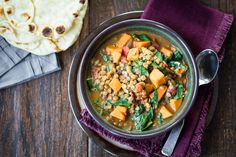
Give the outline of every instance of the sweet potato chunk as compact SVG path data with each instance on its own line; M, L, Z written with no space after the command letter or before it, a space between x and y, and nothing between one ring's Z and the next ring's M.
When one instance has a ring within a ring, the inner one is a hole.
M176 112L179 108L182 103L182 98L178 99L177 100L175 99L171 99L170 102L170 106L173 111Z
M111 116L121 120L124 121L125 119L125 115L121 113L119 109L117 108L115 108L110 114Z
M123 55L119 52L115 51L111 53L112 59L114 63L119 63L120 59L121 59L121 55Z
M174 53L170 50L164 47L163 46L160 50L163 54L163 55L167 57L171 57L173 54Z
M117 40L116 46L119 48L121 48L127 44L129 40L133 39L132 38L129 34L125 33L124 34L123 33L118 41Z
M145 88L147 93L149 94L153 89L153 85L151 83L147 83L146 85L145 83Z
M151 81L155 86L157 88L164 83L165 83L165 77L163 73L159 70L157 69L153 69L151 73L150 72L150 76L149 76Z
M125 106L119 106L115 107L123 114L126 115L127 109L127 107Z
M147 47L151 45L151 42L149 41L133 41L133 46L139 48L143 47Z
M139 56L139 48L131 48L129 51L128 55L127 56L127 60L130 61L138 60Z
M122 84L120 83L119 79L115 78L113 78L111 82L110 81L109 86L116 92L118 92L121 88Z
M162 118L165 119L170 118L173 114L163 105L163 107L162 105L159 112L162 114Z
M111 55L113 52L117 52L122 53L122 49L114 46L112 45L108 45L107 47L106 45L106 50L107 54Z
M161 86L157 89L158 96L158 100L159 102L164 95L167 89L167 86L163 86L165 85Z

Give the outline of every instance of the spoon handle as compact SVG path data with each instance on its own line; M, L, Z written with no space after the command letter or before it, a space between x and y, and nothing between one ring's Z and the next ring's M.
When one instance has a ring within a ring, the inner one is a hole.
M171 156L175 147L179 136L184 125L184 120L180 122L179 122L171 131L161 151L162 154L166 156Z

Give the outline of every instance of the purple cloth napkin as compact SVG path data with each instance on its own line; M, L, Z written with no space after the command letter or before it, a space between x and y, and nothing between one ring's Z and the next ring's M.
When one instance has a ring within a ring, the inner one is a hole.
M209 48L218 53L219 57L222 62L223 56L223 51L220 51L223 43L229 30L233 20L233 16L201 5L198 1L180 0L149 0L144 12L142 18L156 21L165 24L174 30L183 37L190 47L195 55L204 49ZM172 155L177 157L188 156L199 156L201 151L201 146L200 146L205 128L206 117L212 96L212 90L211 85L200 87L196 101L190 112L185 119L185 124L175 149ZM160 151L164 143L168 133L164 133L153 138L149 139L136 140L123 138L115 135L106 130L97 124L88 113L85 109L81 112L82 117L81 121L88 127L100 135L105 136L132 147L136 151L143 155L148 157L155 153L161 155Z

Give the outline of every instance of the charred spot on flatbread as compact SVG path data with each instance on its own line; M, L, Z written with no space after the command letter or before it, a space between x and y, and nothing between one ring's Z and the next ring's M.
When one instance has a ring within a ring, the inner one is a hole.
M28 24L28 31L32 33L36 31L37 28L35 24L31 23L32 24Z
M4 2L8 2L10 0L4 0Z
M0 16L3 16L4 14L4 9L1 5L0 7Z
M85 3L85 0L80 0L79 2L83 4Z
M45 27L42 31L42 35L45 37L50 37L52 34L52 29L49 27Z
M74 15L73 16L76 18L80 15L78 14L80 13L76 12L72 14Z
M61 26L57 26L56 29L55 29L58 34L63 34L65 32L65 28L62 24Z
M8 29L9 31L9 28L5 26L0 26L0 33L5 33Z
M10 6L6 9L6 13L9 15L12 14L14 10L12 6Z
M25 20L26 21L27 21L32 17L27 13L22 13L21 15Z

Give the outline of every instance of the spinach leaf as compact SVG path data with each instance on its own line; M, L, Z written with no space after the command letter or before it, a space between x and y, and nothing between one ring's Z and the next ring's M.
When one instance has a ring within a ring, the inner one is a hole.
M119 106L125 106L130 107L131 105L128 101L128 99L124 98L120 98L118 101L114 102L113 102L110 100L108 100L108 103L112 104L110 105Z
M150 103L154 105L158 105L158 95L156 90L154 90L154 92L153 96L150 100Z
M148 112L141 113L136 111L132 119L134 121L136 129L140 131L142 131L150 127L153 123L154 111L152 107L151 107Z
M98 106L99 108L104 109L103 105L101 103L99 98L97 98L96 100L95 98L94 104Z
M106 63L106 71L109 72L110 71L110 67L108 63Z
M174 61L181 61L183 57L180 51L179 52L178 50L174 52L172 59Z
M110 59L109 55L105 54L101 54L104 61L105 62L111 61L110 60Z
M93 82L92 78L87 78L86 81L87 86L90 91L93 87Z
M150 37L148 35L144 34L140 34L139 37L140 40L143 41L151 41Z
M148 35L144 34L139 34L141 35L135 34L131 34L134 39L138 41L151 41L150 37Z
M100 90L99 89L99 85L95 83L94 83L92 78L87 78L86 81L87 86L89 90L96 91Z
M163 59L163 56L161 52L157 51L156 51L155 55L162 63Z
M170 67L174 67L175 69L179 68L180 64L180 62L176 61L170 61L169 64Z
M149 75L149 73L147 69L142 66L143 61L141 60L136 60L138 61L133 61L132 64L132 69L133 73L137 73L135 72L138 71L140 75L143 75L148 77Z
M176 91L177 89L176 94L174 97L174 99L180 99L182 97L183 93L184 90L183 85L179 84L176 85Z
M131 34L131 35L136 41L140 41L139 36L136 34Z
M158 69L164 74L165 74L166 76L167 72L165 68L159 65L155 62L154 61L151 65L153 68Z
M157 118L158 125L161 125L163 122L163 117L161 113L158 113Z

